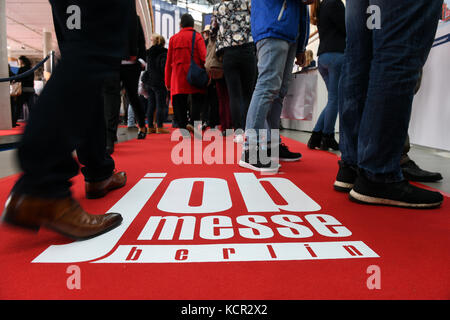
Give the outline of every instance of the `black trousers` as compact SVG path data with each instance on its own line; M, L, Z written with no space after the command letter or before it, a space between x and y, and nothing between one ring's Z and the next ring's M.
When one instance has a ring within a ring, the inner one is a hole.
M223 57L223 63L224 75L228 88L230 103L232 122L234 130L245 129L246 117L256 83L257 71L257 63L256 59L255 48L253 44L245 44L245 45L227 48L225 49Z
M105 79L103 89L104 109L104 113L106 129L106 145L109 147L113 147L117 136L117 131L120 119L120 113L121 97L120 74L116 73Z
M126 54L125 47L127 30L122 30L118 26L128 25L128 21L136 11L133 0L49 0L52 6L56 32L61 53L61 59L39 98L30 117L18 150L19 161L23 174L13 188L13 192L48 198L57 198L70 196L70 179L79 173L79 162L86 181L94 182L104 180L112 175L115 165L113 160L106 152L104 110L102 91L105 79L119 72L121 57ZM81 29L68 29L67 18L67 8L72 5L77 5L81 10ZM76 150L78 161L71 154Z
M216 84L216 80L212 80L210 85L208 86L207 90L207 94L205 107L206 111L206 121L208 126L212 128L220 124L219 107L219 102L217 92Z
M145 127L145 108L142 104L138 94L138 90L140 74L142 70L139 63L128 65L121 65L120 74L120 78L122 82L123 88L125 89L128 100L132 108L139 126L141 128Z
M197 93L198 94L180 94L172 96L172 101L174 116L179 128L185 128L188 123L195 124L193 123L197 121L201 121L201 111L203 110L205 95ZM188 120L187 114L189 109L190 113L190 119ZM189 103L189 97L191 97L191 106Z
M166 110L168 107L166 103L167 95L167 90L163 87L151 87L147 89L149 97L148 100L147 112L147 116L149 127L153 126L153 121L156 120L156 124L158 128L162 128L165 120L166 120L166 114L167 114ZM156 109L156 119L153 117Z

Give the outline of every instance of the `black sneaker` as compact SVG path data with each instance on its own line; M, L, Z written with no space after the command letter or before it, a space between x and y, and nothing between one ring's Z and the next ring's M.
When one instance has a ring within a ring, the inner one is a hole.
M320 147L321 142L322 138L322 132L320 131L313 132L315 131L313 131L311 136L307 144L308 148L313 150Z
M330 149L337 151L339 150L339 145L337 141L335 139L334 134L323 134L322 137L320 144L320 149L326 151L327 151Z
M435 182L443 179L442 175L439 173L435 172L431 172L421 169L414 161L410 160L405 163L401 165L401 168L405 179L410 181L423 182Z
M282 143L280 144L279 145L279 150L278 159L274 159L276 160L288 162L292 162L300 160L302 157L301 153L297 153L289 151L288 147L284 144ZM271 157L275 158L272 153L272 148L268 148L268 156Z
M279 165L275 163L271 160L269 155L265 157L267 161L262 161L261 157L260 150L256 149L251 149L247 150L244 150L241 160L239 162L239 166L255 171L263 173L277 174L279 167Z
M350 200L358 203L374 205L380 205L418 209L427 209L439 207L443 201L443 197L440 193L427 190L411 185L408 181L404 180L399 182L389 183L378 183L368 180L363 174L359 174L354 186L349 195Z
M142 140L145 139L147 134L145 130L145 132L143 131L139 131L138 134L137 138L138 140Z
M356 179L358 175L356 167L345 163L344 161L340 160L338 161L339 169L336 179L333 186L336 191L343 192L347 192L347 193L351 191L354 185Z

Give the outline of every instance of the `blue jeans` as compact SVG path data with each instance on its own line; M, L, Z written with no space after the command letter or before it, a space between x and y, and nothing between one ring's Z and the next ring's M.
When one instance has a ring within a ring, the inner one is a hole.
M271 141L271 129L279 130L281 112L283 100L287 93L292 77L292 73L296 52L297 44L274 38L267 38L257 42L256 46L257 50L258 64L258 77L256 85L251 101L246 120L246 142L245 147L251 146L262 145ZM279 136L274 139L279 140Z
M321 113L317 121L313 131L317 132L321 131L324 134L334 134L336 121L338 112L338 90L344 54L337 52L330 52L328 53L324 53L319 56L318 63L318 69L326 85L328 93L328 102L324 109Z
M130 104L129 106L128 104L128 111L127 126L130 127L135 127L136 123L134 111Z
M415 86L418 80L420 71L426 61L433 42L443 1L416 0L412 1L402 0L348 0L346 10L347 42L339 90L340 140L340 149L342 153L342 160L348 164L357 165L370 180L377 182L397 182L403 179L400 164L400 158L407 135ZM381 18L381 29L368 29L368 5L375 5L380 8Z

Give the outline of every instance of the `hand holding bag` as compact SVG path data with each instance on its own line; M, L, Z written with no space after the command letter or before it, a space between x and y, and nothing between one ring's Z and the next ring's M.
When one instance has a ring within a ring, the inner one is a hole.
M194 31L193 34L192 42L191 61L189 69L187 76L187 81L193 86L198 88L203 89L207 87L209 81L209 77L205 69L197 65L194 60L195 39L196 35L196 31Z

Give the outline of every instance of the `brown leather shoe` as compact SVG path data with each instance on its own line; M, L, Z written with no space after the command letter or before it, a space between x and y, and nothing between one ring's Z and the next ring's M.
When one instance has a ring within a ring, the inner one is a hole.
M2 222L15 226L37 231L42 227L50 229L70 238L77 240L83 240L95 237L113 229L120 225L123 219L121 215L117 213L109 213L101 215L92 215L83 210L77 201L70 197L59 199L49 199L30 196L13 194L8 201L2 216Z
M97 182L86 182L85 187L86 197L89 199L95 199L104 197L109 191L123 187L126 183L127 179L125 172L116 172L109 178L103 181Z

